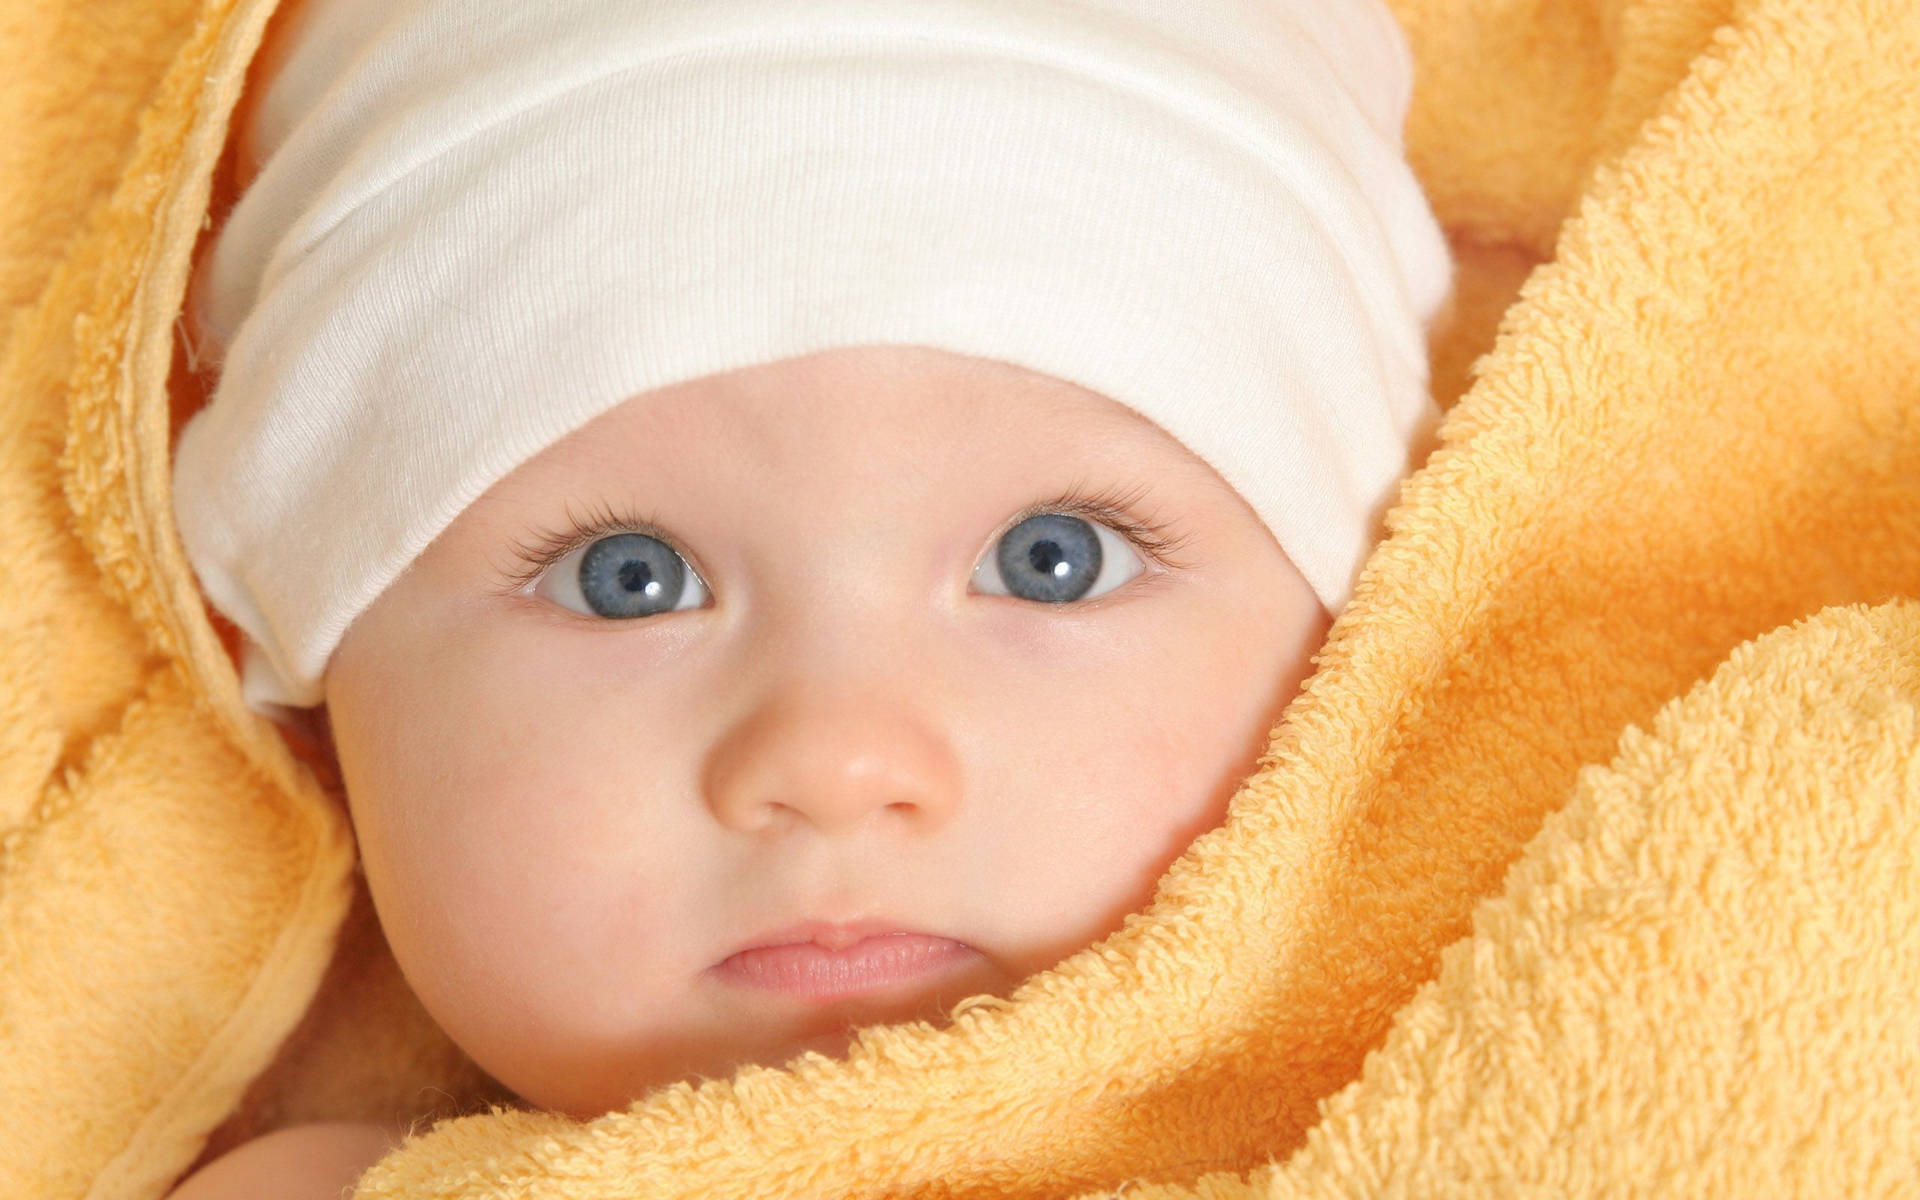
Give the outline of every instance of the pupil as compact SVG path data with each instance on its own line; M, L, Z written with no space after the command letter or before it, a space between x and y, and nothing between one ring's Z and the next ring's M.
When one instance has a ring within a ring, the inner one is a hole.
M1028 555L1030 564L1037 570L1044 574L1058 576L1063 573L1058 569L1065 558L1063 550L1055 541L1048 539L1036 541L1031 548Z
M649 565L643 560L629 559L618 568L617 577L621 586L630 593L638 593L647 591L652 583L652 573Z

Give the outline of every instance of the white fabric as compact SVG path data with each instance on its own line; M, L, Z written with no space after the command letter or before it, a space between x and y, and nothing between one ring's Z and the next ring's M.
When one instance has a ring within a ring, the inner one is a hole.
M1400 149L1412 64L1401 32L1378 0L306 0L291 51L263 83L249 136L262 164L199 269L197 317L222 368L215 395L181 434L174 471L179 529L210 600L248 634L245 693L254 706L318 704L325 665L350 622L475 498L520 463L624 398L679 381L846 345L909 343L1014 363L1099 391L1152 419L1213 466L1255 509L1331 611L1342 606L1415 441L1431 423L1424 330L1451 284L1445 243Z

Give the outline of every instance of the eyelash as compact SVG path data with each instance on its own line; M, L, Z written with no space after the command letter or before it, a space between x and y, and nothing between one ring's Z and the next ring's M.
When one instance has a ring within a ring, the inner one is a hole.
M1026 506L1002 525L993 536L998 538L1027 519L1043 513L1065 513L1101 522L1118 532L1162 565L1182 570L1188 565L1177 557L1189 538L1184 534L1175 534L1137 512L1148 489L1143 485L1130 489L1111 488L1093 492L1077 485L1052 500ZM566 555L599 538L621 533L639 533L663 542L691 561L691 557L654 521L600 503L578 515L567 505L564 529L538 532L525 541L516 539L511 546L517 565L505 573L504 593L512 594L525 588Z

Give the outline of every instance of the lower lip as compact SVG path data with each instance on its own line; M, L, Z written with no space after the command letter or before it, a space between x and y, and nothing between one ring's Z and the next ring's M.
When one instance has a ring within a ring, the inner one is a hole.
M974 950L954 940L918 934L890 934L871 937L839 950L830 950L809 942L744 950L719 963L714 970L724 979L737 984L814 999L831 999L858 995L918 980L976 958Z

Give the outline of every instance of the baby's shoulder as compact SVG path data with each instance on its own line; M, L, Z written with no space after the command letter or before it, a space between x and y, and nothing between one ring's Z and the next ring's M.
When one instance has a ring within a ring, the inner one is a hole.
M332 1122L290 1126L240 1145L186 1178L166 1200L335 1200L402 1138L393 1130L376 1124L352 1122Z

